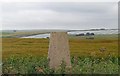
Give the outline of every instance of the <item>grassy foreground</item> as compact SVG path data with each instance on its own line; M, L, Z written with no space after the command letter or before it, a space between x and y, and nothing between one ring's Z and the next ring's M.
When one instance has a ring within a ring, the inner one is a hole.
M65 68L66 65L63 61L59 68L57 70L51 69L49 68L48 63L47 57L43 57L27 55L25 56L13 56L9 58L8 59L3 61L3 73L6 74L118 74L119 72L118 73L119 67L118 62L118 58L116 57L98 58L88 57L71 57L71 59L72 67L67 67Z
M63 73L68 74L66 73L73 74L89 74L93 73L102 74L117 74L118 72L119 65L118 64L118 36L116 35L99 35L94 37L96 38L94 39L86 39L86 37L80 37L70 36L69 38L70 50L72 67L70 68L65 68L65 65L63 61L63 63L57 71L54 70L49 68L48 64L47 55L48 51L49 39L43 39L17 38L3 38L2 41L2 49L3 67L3 73L15 73L26 74L31 73L50 74Z

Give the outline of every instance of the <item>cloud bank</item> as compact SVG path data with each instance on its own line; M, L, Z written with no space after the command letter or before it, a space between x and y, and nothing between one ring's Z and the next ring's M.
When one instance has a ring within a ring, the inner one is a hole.
M118 10L117 3L108 2L103 2L99 3L95 2L91 3L93 2L29 2L31 3L26 2L24 3L20 2L18 3L3 3L2 6L2 21L3 29L40 29L82 29L99 28L118 28Z

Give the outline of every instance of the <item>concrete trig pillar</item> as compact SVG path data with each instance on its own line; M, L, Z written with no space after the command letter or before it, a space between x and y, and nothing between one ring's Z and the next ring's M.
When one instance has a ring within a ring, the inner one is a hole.
M52 32L51 31L50 36L49 51L48 52L49 64L50 68L54 68L55 69L60 66L60 65L62 62L63 61L67 64L65 65L69 67L70 65L71 67L70 54L69 47L69 43L68 39L67 32Z

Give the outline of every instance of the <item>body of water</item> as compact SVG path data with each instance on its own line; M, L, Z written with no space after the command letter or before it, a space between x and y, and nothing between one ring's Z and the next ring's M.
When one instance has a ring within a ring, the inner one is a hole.
M68 32L68 34L73 35L79 34L82 33L86 34L87 32L92 33L96 34L94 35L105 34L118 34L118 30L101 30L99 31L78 31ZM50 34L41 34L37 35L30 36L24 37L20 37L23 38L45 38L50 37Z
M35 35L31 36L21 37L22 38L45 38L50 37L50 34L38 34L40 35Z
M81 31L69 32L69 34L78 34L82 33L86 34L88 32L96 34L118 34L118 30L101 30L99 31Z

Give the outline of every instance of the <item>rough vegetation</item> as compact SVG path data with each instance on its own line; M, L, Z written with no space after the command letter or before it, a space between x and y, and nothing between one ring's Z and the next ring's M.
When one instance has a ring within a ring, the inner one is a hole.
M87 57L71 57L71 59L72 67L65 67L65 63L63 61L62 63L58 69L57 70L51 69L49 68L48 63L47 57L42 57L27 55L25 56L13 56L9 58L8 59L3 61L3 73L6 74L118 74L119 65L118 64L118 58L116 57L99 58Z
M114 74L118 73L118 67L119 69L118 60L118 36L116 35L98 35L100 36L95 36L94 39L90 40L91 39L86 39L86 37L81 37L69 36L70 48L71 59L72 67L69 67L65 68L65 63L63 62L56 72L54 69L50 69L48 65L47 55L48 51L49 39L41 39L23 38L3 38L2 41L2 49L3 67L3 73L9 73L9 74L13 73L18 74L18 73L22 74L26 74L30 73L35 74L60 74L58 73L67 74L92 74L90 73L99 74Z

